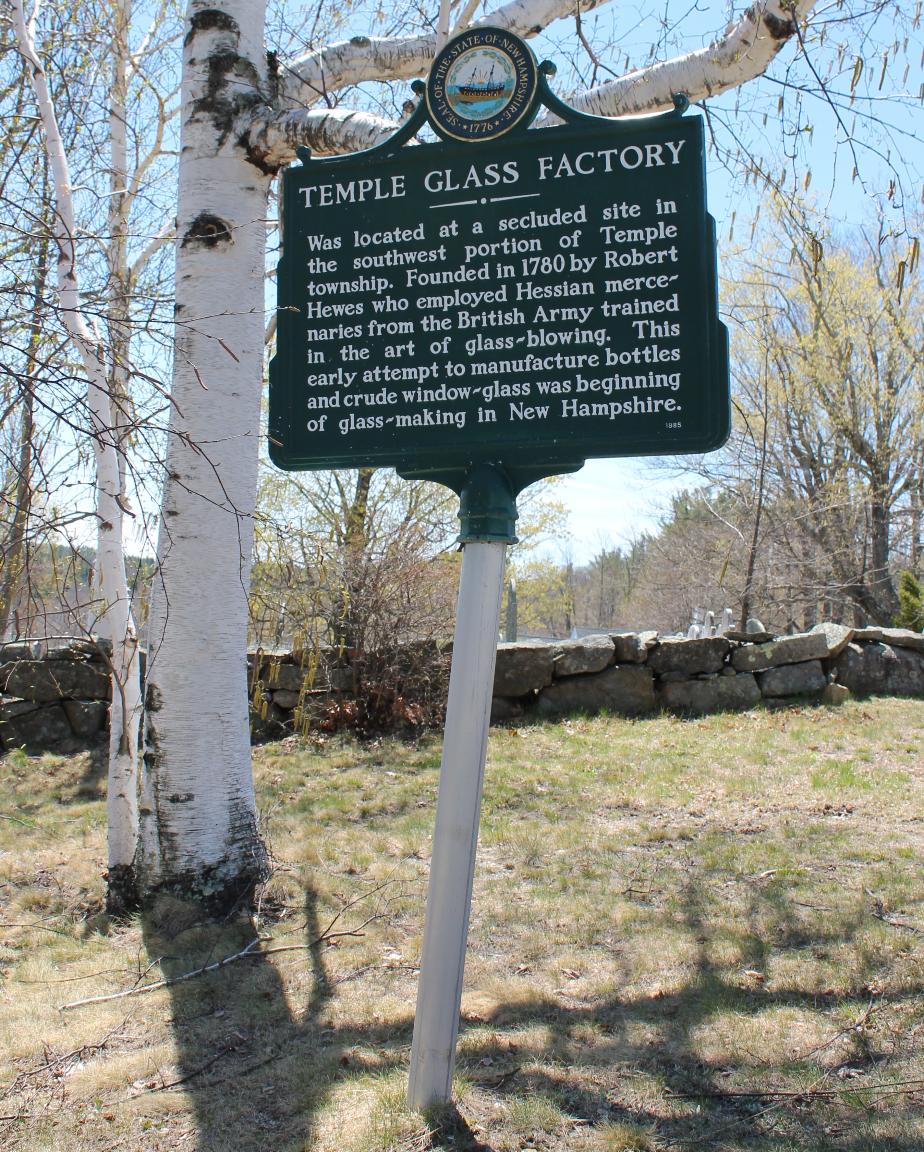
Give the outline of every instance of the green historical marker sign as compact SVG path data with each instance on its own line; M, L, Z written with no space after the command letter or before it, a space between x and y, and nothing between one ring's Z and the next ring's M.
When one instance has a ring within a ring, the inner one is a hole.
M455 486L480 463L501 464L520 487L531 479L573 469L590 457L702 452L721 446L729 431L727 337L717 313L714 224L706 209L702 118L675 113L623 122L578 115L555 99L523 42L499 30L483 29L452 41L437 60L416 116L391 142L365 153L332 160L304 159L283 174L283 253L278 274L278 349L270 375L270 456L285 469L392 465L405 475L431 475ZM536 109L536 86L543 103L573 120L555 127L524 130ZM426 118L447 141L404 146Z
M389 142L362 154L330 160L303 159L283 176L283 256L278 270L278 348L270 370L269 455L283 469L394 466L402 476L435 479L459 492L464 550L407 1100L420 1109L450 1098L506 546L514 540L516 493L539 478L580 467L586 458L704 451L718 447L729 433L727 334L718 319L714 227L706 210L703 126L699 117L676 113L628 122L586 117L565 106L548 88L549 65L537 66L527 44L504 30L480 27L456 37L437 55L416 112ZM557 127L526 130L541 104L565 121ZM443 141L408 146L427 123Z

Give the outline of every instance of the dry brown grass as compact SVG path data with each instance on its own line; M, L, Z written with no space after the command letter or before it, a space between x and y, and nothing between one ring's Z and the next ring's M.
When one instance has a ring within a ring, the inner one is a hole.
M831 711L806 708L695 720L590 720L492 732L456 1078L456 1108L426 1119L406 1111L404 1100L439 752L438 743L267 747L256 752L258 786L277 866L256 918L206 924L196 909L168 899L137 921L113 923L101 912L104 819L99 766L88 757L31 759L15 752L0 761L0 1147L11 1152L137 1150L328 1152L422 1152L426 1149L775 1152L919 1152L924 1146L924 892L924 708L916 701L882 700ZM259 933L262 955L156 992L61 1011L62 1004L180 975L244 948ZM308 947L337 916L324 945Z

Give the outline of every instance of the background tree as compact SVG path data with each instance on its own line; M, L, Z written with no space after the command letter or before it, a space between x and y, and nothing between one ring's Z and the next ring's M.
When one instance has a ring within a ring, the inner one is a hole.
M895 626L909 628L924 633L924 590L921 583L912 572L906 570L901 573L898 592L900 605L899 612L895 620Z
M751 251L728 262L723 295L732 324L734 415L732 438L721 452L682 463L705 482L701 490L677 498L652 544L643 582L648 596L667 596L668 588L712 608L734 605L740 622L754 611L765 624L779 630L807 627L822 619L890 624L898 607L896 584L899 571L909 565L918 528L919 463L924 425L920 359L913 334L922 326L921 283L915 272L914 244L877 233L830 239L823 248L792 203L762 230L774 234Z
M726 606L735 602L736 591L740 594L743 584L744 535L735 520L743 502L736 492L698 489L679 493L672 497L669 510L660 523L658 531L649 534L635 587L627 608L631 618L663 631L685 633L692 622L702 623L706 612L712 611L718 619Z
M908 247L873 234L828 246L824 254L807 245L784 216L778 224L791 245L781 257L769 249L745 265L730 299L741 324L736 331L736 380L741 404L750 415L747 436L766 437L765 470L775 536L781 555L799 575L805 614L889 624L898 609L896 585L899 558L907 554L924 424L924 394L917 337L924 320L919 278L907 275L899 292L899 269Z
M640 581L646 569L650 538L641 537L626 548L604 545L590 561L582 565L569 558L567 544L551 552L548 546L514 556L511 566L517 583L518 615L521 637L533 635L567 638L576 631L582 634L596 631L625 630L646 626L645 612L651 612L651 619L665 622L659 626L668 627L662 601L646 605Z
M516 566L516 578L518 613L518 629L521 637L531 634L546 635L555 638L569 638L575 626L575 576L573 563L558 563L546 557L529 557Z
M261 478L250 601L252 638L260 648L291 648L302 654L306 689L316 687L333 668L339 687L348 687L352 698L346 710L333 705L319 719L328 726L346 724L364 731L437 722L442 713L447 667L444 649L450 638L459 567L452 546L457 530L455 500L447 490L432 484L404 484L391 471L368 469L324 473L286 474L267 468ZM298 715L309 716L307 702Z

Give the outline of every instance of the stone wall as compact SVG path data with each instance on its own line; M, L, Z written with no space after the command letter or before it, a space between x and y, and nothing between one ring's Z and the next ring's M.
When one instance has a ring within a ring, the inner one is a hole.
M655 632L603 635L556 643L500 644L498 650L492 720L500 722L531 716L549 717L606 711L625 716L643 716L662 710L684 714L701 714L729 709L748 709L760 703L804 699L836 704L852 695L900 695L924 697L924 635L901 629L873 628L855 629L823 623L809 632L776 638L719 636L696 639L662 638Z
M663 638L654 632L597 635L574 641L499 644L492 715L495 722L606 711L625 716L643 716L662 710L688 715L753 707L761 703L803 699L835 704L853 695L899 695L924 697L924 635L900 629L855 629L824 623L807 633L780 637L719 636L696 639ZM105 731L110 688L105 648L89 641L71 640L58 646L28 642L0 645L0 749L73 751L99 742ZM319 723L332 705L339 707L350 698L354 678L350 667L322 652L308 661L289 654L255 654L248 656L248 675L252 693L254 739L265 739L293 731L300 722Z
M80 639L50 644L44 641L25 641L0 645L0 751L24 746L27 750L56 749L72 751L92 745L99 740L106 727L110 692L109 669L102 646Z

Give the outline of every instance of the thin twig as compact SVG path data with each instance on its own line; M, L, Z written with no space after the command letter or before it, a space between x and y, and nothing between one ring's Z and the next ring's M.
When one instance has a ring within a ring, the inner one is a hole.
M30 828L35 829L40 826L35 823L4 813L0 813L0 819L4 819L21 825Z
M53 1058L48 1058L48 1049L46 1045L46 1062L42 1065L18 1073L11 1085L5 1090L4 1095L17 1091L24 1082L34 1077L49 1073L73 1061L82 1059L87 1053L104 1051L112 1039L129 1023L127 1018L109 1031L100 1042L93 1044L85 1044L76 1049Z
M775 1098L813 1099L838 1097L850 1093L882 1091L894 1095L899 1088L907 1089L897 1094L911 1094L924 1083L924 1078L915 1079L868 1085L853 1085L837 1089L773 1090L735 1090L672 1091L665 1092L665 1098L700 1099Z
M0 922L0 928L22 928L43 930L53 934L61 935L66 937L72 935L65 931L37 923L23 922Z
M878 920L893 928L910 932L915 935L920 935L924 934L924 930L912 923L889 916L883 912L874 911L873 916Z
M44 980L33 980L18 978L13 978L12 983L24 985L40 985L40 986L64 983L83 981L103 976L109 976L118 971L125 971L123 970L114 969L110 970L103 970L82 975Z
M388 878L369 890L344 903L320 934L318 940L322 941L331 937L331 931L345 913L358 904L376 895L398 882L390 876ZM290 935L300 931L307 926L307 919L288 930L281 935Z
M252 951L264 941L262 937L255 938L241 951L175 977L171 977L118 992L66 1003L59 1007L61 1012L92 1004L103 1003L144 994L164 988L170 988L195 978L218 970L244 959L260 959L283 952L311 950L328 941L345 937L360 937L364 935L363 928L382 918L382 914L374 914L361 923L356 929L337 932L326 932L311 942L299 945L286 945L268 948L261 952ZM335 917L332 924L339 918Z
M234 1070L231 1074L212 1081L207 1087L216 1087L231 1080L235 1081L274 1062L287 1054L286 1050L282 1050L273 1054L243 1068Z
M355 980L371 971L407 971L416 973L420 971L419 965L391 964L369 964L334 980L329 981L330 986L335 986Z
M262 942L258 936L239 952L176 977L166 978L149 984L137 986L117 993L94 997L67 1003L60 1007L59 1011L66 1011L91 1004L107 1002L143 994L165 987L171 987L207 973L217 970L252 955L252 949Z
M863 1014L857 1021L839 1030L828 1040L799 1055L797 1060L804 1061L831 1047L842 1037L851 1033L858 1032L865 1027L871 1016L884 1006L882 1001L877 1002L872 997L870 1002Z
M149 1094L165 1091L186 1083L207 1070L224 1057L235 1050L235 1045L228 1045L196 1069L177 1079L145 1090Z

